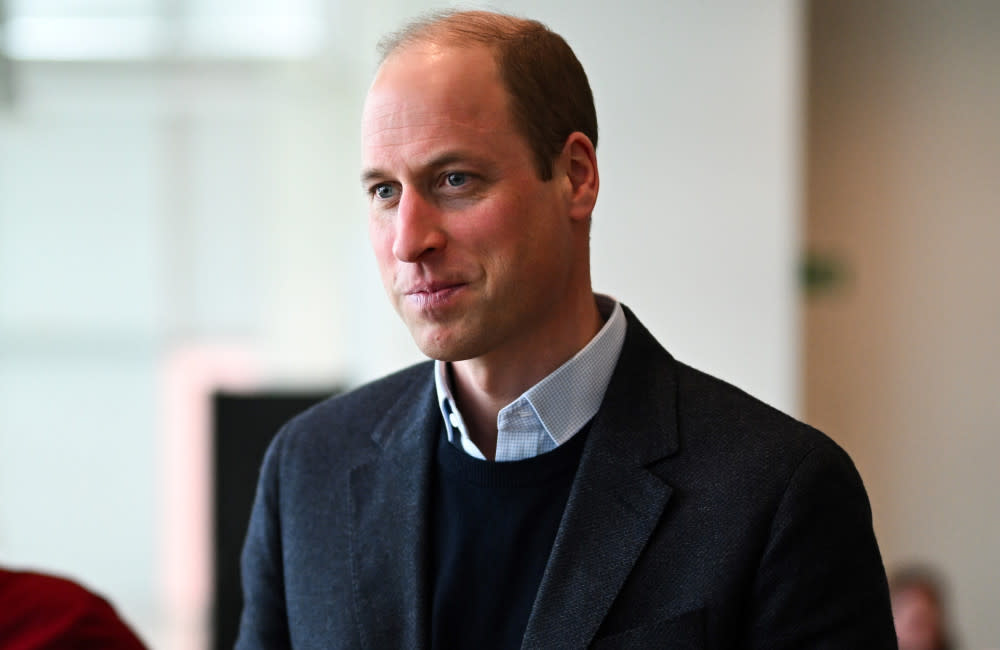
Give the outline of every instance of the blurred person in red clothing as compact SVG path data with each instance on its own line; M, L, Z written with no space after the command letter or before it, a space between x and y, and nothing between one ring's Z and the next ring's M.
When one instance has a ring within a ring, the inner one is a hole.
M896 571L889 579L892 612L900 650L953 650L954 646L949 626L945 603L945 591L941 580L936 573L925 567L911 566Z
M71 648L81 650L145 650L145 646L106 600L70 580L32 572L12 571L0 568L0 648L7 650L35 650L49 648Z

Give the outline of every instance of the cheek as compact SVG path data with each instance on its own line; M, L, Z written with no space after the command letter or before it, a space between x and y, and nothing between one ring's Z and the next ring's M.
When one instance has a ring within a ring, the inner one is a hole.
M383 220L373 217L369 219L368 229L369 241L376 258L381 267L383 261L387 258L392 257L392 245L393 239L391 229Z
M487 253L508 250L516 251L532 243L535 218L530 213L531 205L526 205L515 197L504 196L481 204L449 223L449 235L452 240L461 243L464 247Z
M369 241L383 282L388 289L391 285L395 263L395 258L392 251L393 240L391 230L373 220L369 224Z

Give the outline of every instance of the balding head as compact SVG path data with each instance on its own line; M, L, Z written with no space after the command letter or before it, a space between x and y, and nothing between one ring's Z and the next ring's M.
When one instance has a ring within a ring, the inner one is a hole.
M378 47L382 63L397 52L417 44L430 43L445 47L486 47L493 55L501 81L508 94L512 120L532 150L538 175L543 181L552 178L552 161L562 150L568 136L574 132L582 132L596 147L598 132L593 96L583 67L565 40L540 22L484 11L450 11L430 14L413 22L383 40Z

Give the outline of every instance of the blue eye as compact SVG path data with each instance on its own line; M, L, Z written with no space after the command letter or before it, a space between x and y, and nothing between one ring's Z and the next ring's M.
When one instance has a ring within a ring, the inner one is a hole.
M382 199L388 199L393 197L394 193L394 189L392 185L388 184L379 184L373 189L373 193L377 198Z
M467 174L460 172L453 172L446 175L445 179L449 186L454 187L458 187L464 185L467 181Z

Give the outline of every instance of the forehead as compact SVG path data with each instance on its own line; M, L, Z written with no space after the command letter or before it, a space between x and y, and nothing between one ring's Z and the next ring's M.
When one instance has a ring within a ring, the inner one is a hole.
M367 96L363 113L362 134L364 147L400 144L411 140L466 132L487 132L510 129L508 97L500 79L492 53L483 46L465 47L443 46L431 43L422 43L408 46L392 54L380 67Z

